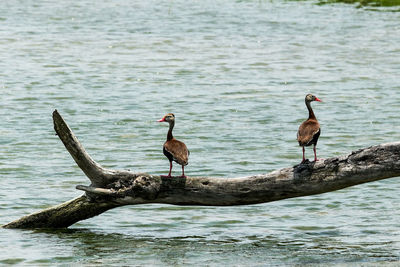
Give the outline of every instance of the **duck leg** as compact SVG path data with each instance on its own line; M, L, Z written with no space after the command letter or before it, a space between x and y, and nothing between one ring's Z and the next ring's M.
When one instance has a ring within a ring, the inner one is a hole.
M172 165L172 161L170 161L170 165L169 174L167 175L160 175L160 177L164 177L169 178L171 177Z
M171 177L172 165L172 161L170 161L170 167L168 177Z
M185 174L184 173L184 165L182 165L182 176L180 177L185 178L186 178Z
M314 143L313 147L314 155L314 161L318 161L316 153L316 146Z
M303 158L301 163L304 163L306 161L305 156L305 148L306 147L302 146Z

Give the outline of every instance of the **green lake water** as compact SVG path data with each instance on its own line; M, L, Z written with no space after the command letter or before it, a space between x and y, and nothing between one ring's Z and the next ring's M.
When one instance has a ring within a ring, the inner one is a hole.
M317 147L319 157L326 158L341 155L366 146L400 140L400 7L380 7L341 3L323 4L313 1L151 1L87 1L6 1L0 5L0 226L27 214L67 201L82 194L74 185L90 183L53 132L51 113L55 108L61 113L92 157L105 167L167 175L169 164L162 152L168 125L155 122L166 113L172 112L176 115L175 136L185 142L191 152L189 163L185 171L188 176L238 177L269 172L301 162L301 150L296 141L296 132L300 123L308 117L303 97L310 92L322 99L323 103L312 103L323 130ZM159 204L121 207L75 225L66 230L0 230L0 264L45 266L102 265L127 266L319 266L400 265L400 179L392 178L319 195L239 207L184 207ZM180 175L180 167L175 165L172 174ZM312 159L312 148L305 152Z

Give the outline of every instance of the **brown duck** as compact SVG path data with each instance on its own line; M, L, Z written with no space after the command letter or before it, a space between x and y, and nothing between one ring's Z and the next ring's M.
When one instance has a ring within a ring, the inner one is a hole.
M171 177L172 165L172 161L176 162L182 166L182 177L186 177L184 174L184 168L188 163L189 151L184 143L178 140L173 137L172 132L175 122L175 117L173 113L168 113L161 119L157 122L169 122L169 130L167 136L167 140L163 146L163 151L164 155L169 159L170 165L169 173L166 177Z
M303 156L302 163L306 162L305 155L305 146L313 145L314 156L314 160L317 161L316 148L317 143L321 132L320 125L318 121L315 116L310 104L311 102L316 101L323 102L315 96L311 94L307 94L305 98L305 103L309 112L309 116L307 120L302 123L299 128L297 134L297 140L302 148L303 152Z

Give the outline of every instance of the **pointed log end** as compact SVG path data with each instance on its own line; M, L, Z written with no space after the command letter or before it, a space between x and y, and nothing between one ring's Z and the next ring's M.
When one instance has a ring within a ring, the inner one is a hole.
M54 129L56 133L54 134L58 136L58 133L56 127L56 121L59 116L60 118L60 115L57 110L56 108L53 112L52 117L53 117L53 121Z
M56 135L60 136L60 130L63 127L67 126L64 120L57 110L58 109L55 109L52 114L53 120L54 129L56 133Z
M53 121L57 120L61 118L61 116L58 111L59 110L55 109L52 114L53 120Z

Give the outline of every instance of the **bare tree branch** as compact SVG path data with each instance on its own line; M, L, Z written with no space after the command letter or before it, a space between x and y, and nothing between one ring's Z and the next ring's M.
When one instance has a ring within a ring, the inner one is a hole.
M125 205L160 203L179 205L195 205L218 206L241 205L264 203L284 199L323 193L336 190L355 185L398 176L400 175L400 142L388 143L361 149L346 155L313 162L308 162L291 167L281 169L270 173L237 178L190 177L184 178L178 177L166 178L154 175L124 171L111 170L103 168L90 157L58 112L54 111L53 116L55 130L74 160L91 181L91 186L78 185L77 189L85 191L86 195L51 208L29 215L3 226L5 228L54 228L67 227L81 220L95 216L109 209Z

